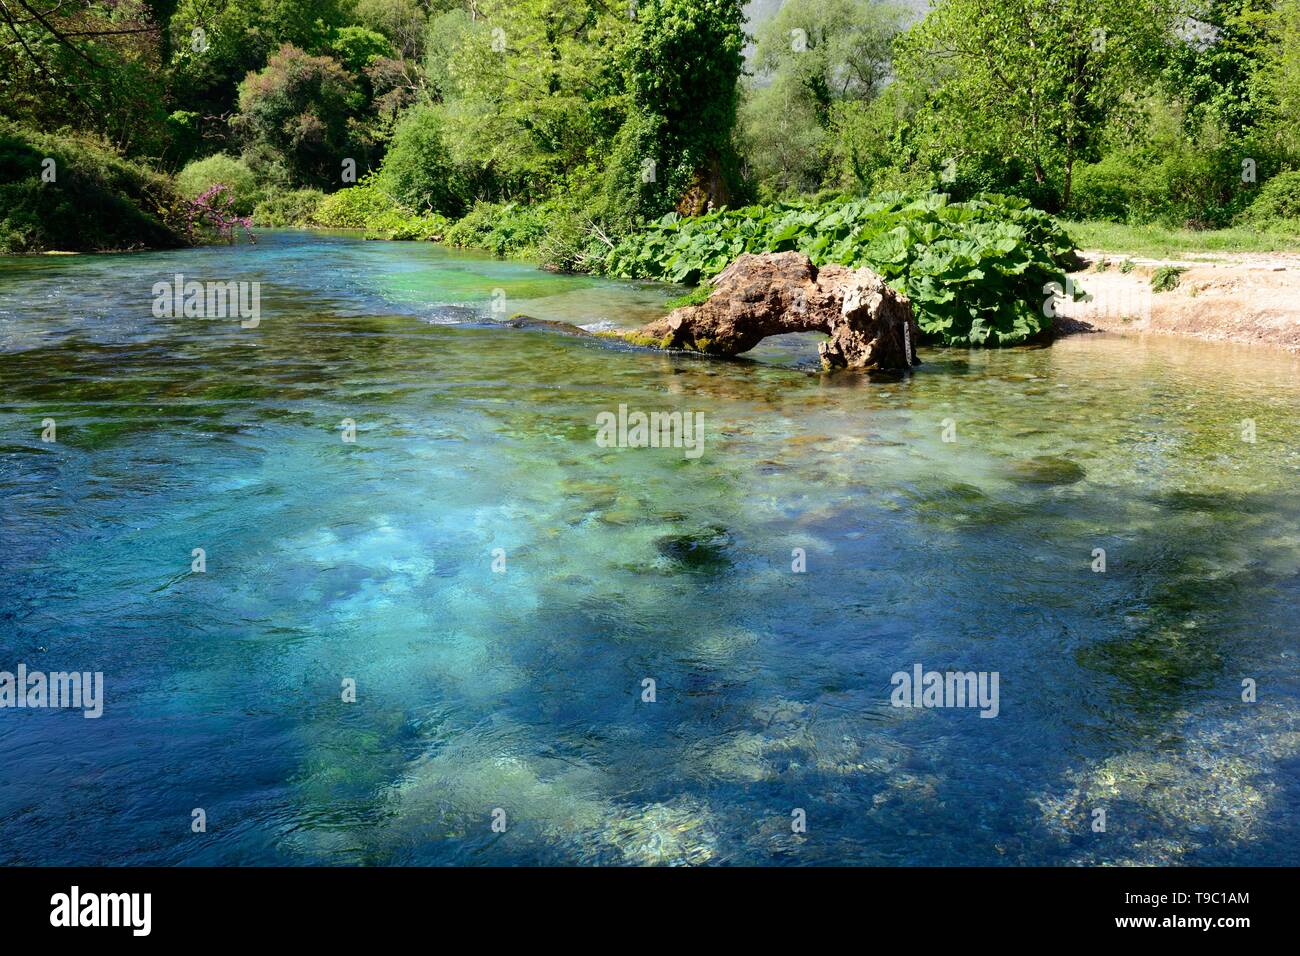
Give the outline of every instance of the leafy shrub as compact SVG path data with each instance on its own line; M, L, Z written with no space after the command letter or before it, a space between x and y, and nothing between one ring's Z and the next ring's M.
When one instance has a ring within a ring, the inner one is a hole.
M1164 266L1157 269L1152 276L1150 284L1153 292L1159 293L1173 290L1179 286L1181 274L1186 271L1183 267Z
M1300 220L1300 170L1291 170L1277 174L1265 182L1260 188L1258 195L1241 217L1246 223L1261 224L1283 220Z
M483 249L496 255L520 258L537 258L547 234L548 203L535 206L523 206L514 203L498 204L480 202L464 217L448 229L444 241L453 246Z
M329 228L342 228L365 229L371 220L398 209L398 204L379 187L374 174L369 174L357 184L324 197L317 208L315 215L315 224Z
M367 238L375 238L398 241L442 241L452 222L442 215L413 215L397 209L393 209L370 218L367 223Z
M1045 285L1053 281L1065 285L1062 267L1073 252L1073 244L1053 219L1021 200L990 194L955 204L944 194L884 193L870 199L838 200L818 205L795 203L721 211L685 220L672 214L616 244L596 265L599 271L616 276L692 283L713 277L740 254L795 250L807 254L815 263L870 267L912 300L922 332L945 344L1003 345L1020 342L1046 329L1051 321L1044 313Z
M1070 213L1073 218L1142 224L1154 222L1172 227L1213 228L1227 226L1255 196L1254 186L1241 183L1241 156L1256 152L1220 144L1203 148L1184 140L1168 140L1157 146L1116 150L1097 163L1076 167Z
M209 190L212 186L220 184L229 188L233 200L235 212L241 215L250 215L261 197L255 175L242 161L223 153L216 154L190 163L176 176L176 187L186 199L192 200Z
M269 227L306 226L314 223L318 208L325 197L323 193L314 189L302 189L279 193L258 203L253 211L252 218L255 224Z
M1070 214L1076 218L1114 222L1126 222L1142 190L1137 186L1143 172L1135 168L1126 156L1116 153L1104 157L1100 162L1077 167L1074 174Z
M422 241L443 239L450 225L450 220L438 214L426 215L418 214L400 204L381 187L378 175L371 173L356 185L327 196L310 189L288 192L258 206L257 222L267 225L312 225L330 228L365 229L369 238Z
M95 140L34 132L0 120L0 253L22 253L48 250L91 251L178 247L184 244L184 203L169 179L145 167L126 160ZM54 161L54 182L42 181L46 158Z
M444 139L443 115L436 107L417 106L405 113L396 130L379 174L381 187L401 204L419 212L434 212L452 216L463 215L467 205L464 198L468 191L459 170L454 163Z

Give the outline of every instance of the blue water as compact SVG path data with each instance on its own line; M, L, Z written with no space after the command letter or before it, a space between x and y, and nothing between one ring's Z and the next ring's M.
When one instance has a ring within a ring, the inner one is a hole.
M515 312L578 324L631 326L659 314L672 289L561 276L434 247L285 232L262 235L257 246L120 256L0 259L0 670L102 671L106 685L103 717L56 709L0 709L0 863L99 864L882 864L1300 864L1300 616L1300 363L1278 352L1166 340L1082 336L1044 348L980 352L927 350L914 377L879 380L817 373L806 338L770 342L744 362L669 355L489 324ZM187 278L262 282L260 326L243 330L236 319L153 317L151 286L180 272ZM923 668L999 673L1000 713L891 707L891 674ZM599 447L595 419L619 407L704 414L705 450ZM191 573L192 549L206 550L206 572ZM57 442L40 440L45 418L57 422ZM1091 570L1095 548L1106 549L1107 571Z

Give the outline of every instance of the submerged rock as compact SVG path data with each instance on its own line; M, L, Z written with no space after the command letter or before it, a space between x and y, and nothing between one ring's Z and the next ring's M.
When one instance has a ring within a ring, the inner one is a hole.
M697 351L726 357L749 351L766 337L799 332L825 332L831 339L818 345L822 364L827 368L851 368L867 370L906 369L918 363L914 349L919 333L909 299L887 286L881 276L870 270L828 265L819 269L806 255L794 252L741 255L715 278L713 292L703 304L678 308L662 319L630 332L614 333L635 344Z
M537 319L523 314L517 314L502 324L517 329L554 331L563 334L578 336L589 336L593 334L584 328L570 323L552 320Z
M1086 477L1086 472L1080 465L1068 459L1047 456L1032 458L1019 462L1012 468L1012 475L1015 480L1025 484L1058 485L1074 484Z
M732 542L731 537L724 528L710 527L698 531L664 536L656 540L656 547L660 554L687 568L701 570L712 570L730 565L729 550Z

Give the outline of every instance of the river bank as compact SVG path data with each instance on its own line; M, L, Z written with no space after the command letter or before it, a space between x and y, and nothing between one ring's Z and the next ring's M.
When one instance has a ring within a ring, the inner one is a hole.
M1300 353L1300 253L1195 253L1176 258L1143 258L1110 251L1084 250L1079 254L1086 267L1071 273L1069 278L1088 298L1058 304L1054 330L1059 334L1110 332L1128 335L1151 333L1267 346ZM1163 292L1152 289L1160 277L1175 285Z

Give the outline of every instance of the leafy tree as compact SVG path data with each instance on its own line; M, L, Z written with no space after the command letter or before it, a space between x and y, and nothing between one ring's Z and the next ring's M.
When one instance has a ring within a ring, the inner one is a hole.
M1256 48L1258 66L1251 78L1256 102L1261 103L1259 120L1264 138L1293 164L1300 168L1300 128L1295 121L1300 115L1300 0L1279 0L1275 7L1260 18L1267 29L1258 35Z
M95 0L10 0L0 4L0 115L45 128L69 127L101 136L119 150L132 155L157 155L163 150L166 116L161 58L161 31L148 5L138 0L123 0L117 3Z
M419 61L424 54L428 17L426 11L427 2L423 7L417 0L358 0L352 15L355 22L370 27L388 38L402 58ZM440 12L452 6L434 1L434 7Z
M1110 108L1127 89L1151 74L1153 52L1161 49L1173 26L1172 10L1161 0L943 0L900 41L897 68L903 81L923 89L925 96L910 135L921 161L937 166L982 157L998 157L1008 172L1022 166L1032 179L1027 191L1044 204L1069 207L1073 166L1088 154Z
M174 101L200 115L203 135L220 146L231 146L229 120L237 108L238 86L249 72L260 70L280 47L287 43L312 54L325 53L335 28L346 24L339 0L179 0L168 24Z
M425 54L424 68L430 95L438 101L447 101L455 92L455 83L452 73L452 65L461 42L474 28L475 22L467 11L457 9L443 12L429 18L424 44Z
M625 216L656 216L674 208L686 214L731 203L742 190L738 157L731 137L736 121L744 39L742 9L738 0L648 0L637 7L636 28L624 40L620 54L631 103L631 119L621 134L610 169L607 193Z
M827 135L809 98L807 89L793 76L781 72L767 85L745 89L738 115L742 149L752 176L779 195L817 190L823 177Z
M624 113L618 75L609 53L615 41L631 27L624 8L596 0L478 0L478 16L457 39L446 76L433 79L448 100L449 143L457 163L480 167L496 198L540 199L559 186L571 172L604 152ZM438 18L439 27L464 27L464 21Z
M836 103L832 108L827 145L827 157L831 181L842 189L862 194L887 186L902 186L907 179L898 169L896 159L905 153L899 140L916 108L903 84L892 84L873 100L847 100Z
M786 0L775 17L765 23L756 36L754 60L760 71L794 79L804 87L818 114L819 123L826 126L833 103L848 99L871 99L878 93L890 74L894 38L901 32L907 12L902 6L866 0Z
M360 159L349 121L362 103L356 84L342 66L329 57L313 56L287 43L271 57L264 70L249 75L239 87L239 112L233 125L256 146L264 147L264 154L282 163L294 184L326 187L338 184L342 162L345 158Z
M759 76L746 95L739 117L745 155L755 176L778 193L815 190L821 186L828 163L837 154L833 136L827 133L834 120L837 131L844 131L847 118L861 119L862 112L839 110L837 120L833 117L839 104L867 102L877 95L890 75L893 44L907 14L902 7L865 0L789 0L757 33L754 59Z
M378 185L402 205L418 212L434 212L451 216L462 216L469 206L466 201L468 186L452 159L445 142L443 113L440 106L415 106L404 115L395 133L377 179Z
M1273 6L1273 0L1186 0L1187 19L1181 23L1177 39L1169 44L1165 58L1162 85L1168 97L1180 103L1188 132L1193 133L1209 124L1223 130L1228 136L1240 136L1251 128L1260 116L1261 91L1251 82L1259 66L1260 47L1266 32L1266 22L1262 16Z
M329 46L332 56L339 61L352 73L361 74L375 60L381 58L393 58L396 52L388 38L382 34L363 26L349 25L336 30Z

